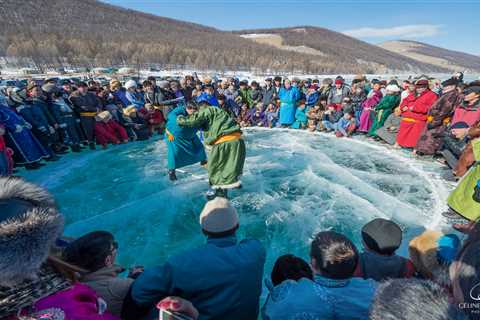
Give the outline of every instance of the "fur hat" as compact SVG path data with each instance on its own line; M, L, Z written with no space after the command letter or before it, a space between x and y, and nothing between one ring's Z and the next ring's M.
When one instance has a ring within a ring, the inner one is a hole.
M221 233L232 230L238 226L239 222L237 212L235 208L231 205L227 198L217 197L212 200L207 202L201 213L200 218L200 224L203 230L210 233Z
M380 218L378 218L369 222L363 227L361 232L363 241L369 249L381 254L393 254L397 250L401 243L402 239L402 231L396 223L392 221Z
M126 80L125 87L127 90L131 88L135 88L137 87L137 83L133 80L128 80L127 82Z
M109 111L103 111L99 113L95 116L96 121L103 122L107 122L112 119L112 116Z
M386 86L386 90L391 92L395 92L396 93L401 91L399 87L397 85L393 84L390 84Z
M41 265L47 258L50 248L63 230L63 218L57 209L54 199L47 191L40 187L18 178L11 178L1 177L0 182L0 267L1 272L0 279L0 285L7 286L12 286L25 280L35 279L37 273Z
M110 89L112 90L116 90L116 89L121 87L121 84L119 80L117 79L112 79L109 84L110 85Z
M137 111L135 107L136 106L131 105L127 107L123 110L123 114L127 116L129 116L133 113Z
M427 79L422 79L424 78L417 80L415 83L416 86L419 87L428 87L429 85L429 80Z
M416 270L425 277L432 278L434 273L436 269L439 269L440 265L437 258L438 240L444 235L439 231L427 230L420 235L412 239L409 244L409 254L410 258L414 265Z

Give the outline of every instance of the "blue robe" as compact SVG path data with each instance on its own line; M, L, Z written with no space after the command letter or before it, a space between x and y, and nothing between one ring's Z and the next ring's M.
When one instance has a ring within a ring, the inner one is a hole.
M306 113L306 109L299 109L299 107L296 111L295 116L296 121L292 124L291 128L296 129L306 128L308 120Z
M290 125L295 122L296 103L300 95L298 89L295 87L290 87L288 90L282 87L279 92L279 96L281 104L280 105L280 117L279 121L280 125Z
M165 140L167 144L168 157L168 169L171 170L179 168L203 161L207 159L203 144L202 143L197 135L197 129L193 128L181 127L177 124L177 116L182 115L186 116L188 115L184 106L179 106L168 113L166 128L168 131ZM173 134L174 140L169 142L168 136Z
M23 118L6 106L0 104L0 123L3 124L6 130L5 138L8 146L14 150L14 159L16 164L30 164L49 157L48 153L27 127L27 124ZM21 126L23 128L21 132L16 132L17 126Z

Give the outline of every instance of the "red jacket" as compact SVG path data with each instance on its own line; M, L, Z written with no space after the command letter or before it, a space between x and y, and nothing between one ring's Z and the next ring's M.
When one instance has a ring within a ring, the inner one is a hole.
M109 143L113 143L117 144L123 141L128 140L128 136L126 130L118 123L114 120L111 120L106 123L97 121L95 125L95 136L98 144L105 145Z
M427 113L438 97L435 93L428 89L416 97L414 93L410 93L402 102L400 106L400 110L402 110L402 117L405 118L409 118L421 121L427 121ZM405 112L403 110L404 105L408 108Z

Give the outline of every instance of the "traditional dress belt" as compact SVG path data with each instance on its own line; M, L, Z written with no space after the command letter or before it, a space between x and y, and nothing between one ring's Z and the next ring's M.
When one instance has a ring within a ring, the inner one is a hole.
M80 112L80 116L87 117L93 117L97 115L97 112Z
M213 144L214 145L220 144L226 142L233 141L237 140L241 138L242 134L239 130L238 132L233 132L233 133L222 136L216 140Z
M412 122L414 123L420 121L412 118L403 118L402 121L408 122Z
M445 125L449 124L451 120L451 117L445 117L447 118L443 119L442 123ZM433 122L433 118L434 120L433 116L428 116L427 118L427 122L429 123Z

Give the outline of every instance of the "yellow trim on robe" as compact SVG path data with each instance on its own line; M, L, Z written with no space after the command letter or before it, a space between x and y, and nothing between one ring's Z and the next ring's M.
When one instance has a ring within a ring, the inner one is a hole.
M216 140L213 144L214 145L220 144L225 142L234 141L240 139L242 134L241 132L236 132L222 136Z

